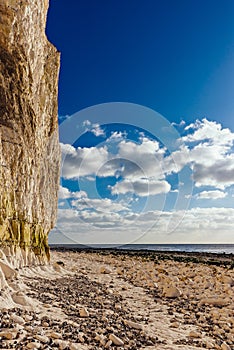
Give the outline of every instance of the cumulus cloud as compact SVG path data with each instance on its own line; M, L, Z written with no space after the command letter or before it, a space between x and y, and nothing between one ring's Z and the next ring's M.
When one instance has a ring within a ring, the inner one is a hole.
M142 179L134 180L132 181L128 179L124 179L123 181L116 183L113 187L112 185L111 190L112 194L120 194L133 193L141 197L143 197L151 195L155 195L169 192L171 188L170 184L167 181L163 180L162 181L148 178L140 178Z
M129 209L125 204L120 202L116 202L110 199L106 198L93 198L95 199L88 198L84 198L84 197L79 199L71 201L71 205L75 207L79 210L91 209L96 211L99 212L112 212L129 211Z
M196 122L191 124L186 127L185 126L185 130L191 130L191 129L195 130L194 133L188 134L189 135L183 137L183 141L186 142L191 142L198 141L209 140L217 145L233 145L234 138L234 134L230 130L226 128L222 128L221 124L214 121L209 121L205 118L200 121L201 120L196 120Z
M65 144L61 144L61 148L63 157L62 166L62 177L69 179L83 177L81 176L96 175L98 170L108 159L108 152L106 147L102 147L80 148L82 147L74 148L73 146Z
M102 136L105 136L105 132L98 123L92 124L89 120L85 120L82 125L83 125L84 128L85 126L85 132L90 131L88 132L92 132L96 137Z
M228 129L223 128L219 123L210 121L203 119L187 126L184 130L189 133L181 138L181 145L178 141L178 149L170 154L166 153L166 148L161 146L158 141L147 138L143 133L139 133L139 138L137 143L126 139L125 132L113 132L110 137L106 140L105 146L88 148L75 148L70 145L61 145L63 155L62 176L68 179L78 178L83 176L96 178L94 176L105 177L114 176L122 181L117 183L112 189L112 193L126 193L135 191L139 195L151 195L168 192L169 186L167 176L173 174L179 174L184 167L188 166L192 169L194 182L196 187L209 186L222 190L234 184L234 155L233 150L234 134ZM100 135L98 124L92 125L89 121L85 121L83 126L96 130L96 134ZM115 149L111 148L114 142ZM185 124L181 122L181 127Z
M87 197L87 193L84 191L71 192L69 189L60 185L59 190L58 196L61 200L65 199L78 198L85 198Z
M214 190L212 191L203 191L197 194L196 197L196 198L201 199L210 199L214 200L224 198L227 196L227 193L223 192L219 190Z
M140 242L149 243L233 243L233 226L234 208L201 208L197 207L189 210L185 213L179 211L175 212L161 211L150 211L142 213L135 213L131 212L123 216L118 213L101 213L90 211L84 211L80 212L74 209L66 209L68 210L59 209L57 229L72 239L79 243L87 244L92 243L117 243L121 244L132 243L137 239L139 244ZM179 218L179 225L173 226L173 222L178 222L177 218ZM169 231L168 229L170 221L172 224ZM220 232L222 232L222 236L220 238Z

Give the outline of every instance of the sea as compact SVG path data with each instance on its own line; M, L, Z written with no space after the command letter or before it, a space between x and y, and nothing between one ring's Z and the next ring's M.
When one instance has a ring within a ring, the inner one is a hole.
M114 245L107 245L94 244L90 245L72 244L50 244L50 248L61 248L63 247L69 249L115 249L120 250L153 251L169 251L174 252L172 251L185 252L199 252L221 254L234 254L234 244L136 244Z

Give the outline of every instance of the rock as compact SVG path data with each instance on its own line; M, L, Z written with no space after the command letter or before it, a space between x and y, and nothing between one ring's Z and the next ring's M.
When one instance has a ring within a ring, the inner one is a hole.
M70 342L59 339L55 339L54 342L54 344L59 346L59 349L63 350L67 348L68 348L69 344L69 343Z
M48 42L45 34L46 18L49 0L37 1L17 1L1 0L0 5L1 20L0 33L0 163L1 167L0 176L0 241L2 245L8 245L12 247L11 255L16 258L16 247L20 246L23 254L19 256L21 266L33 263L44 263L49 257L49 247L47 241L48 233L55 224L57 207L57 196L59 184L60 150L58 138L57 101L59 61L59 54L52 44ZM34 253L30 254L31 248Z
M45 328L48 328L49 327L49 323L47 322L42 322L42 326Z
M36 334L35 336L35 340L36 338L39 342L44 343L49 343L50 340L49 337L48 337L44 335L42 335Z
M41 346L41 344L37 342L31 342L27 344L26 347L28 349L39 349Z
M119 275L123 275L124 273L124 272L123 268L118 267L116 270L116 273Z
M181 294L180 290L177 287L171 286L167 287L164 290L164 296L168 298L176 298L180 296Z
M56 332L50 332L46 334L47 336L53 339L61 339L62 337L62 335L60 333Z
M123 346L124 344L124 343L120 338L113 334L110 334L109 339L110 340L112 341L114 345L119 346Z
M8 340L12 340L16 338L17 334L18 333L11 330L13 329L8 329L10 330L5 330L0 332L0 338L6 339Z
M105 274L110 274L112 272L111 269L105 266L102 266L100 269L100 273Z
M105 347L106 348L108 349L108 347L109 349L112 344L112 341L110 340L106 342Z
M215 346L213 342L209 341L206 342L206 347L207 349L211 349L214 350L215 348Z
M223 342L221 345L221 349L224 350L231 350L231 348L227 343Z
M7 264L0 260L0 268L4 275L6 279L12 279L12 278L16 277L17 273L16 271ZM0 227L1 229L1 225ZM1 235L0 237L1 239Z
M176 321L172 322L170 325L170 327L175 328L179 328L180 327L180 323Z
M127 320L124 321L125 325L126 325L131 328L139 330L143 330L143 326L142 324Z
M29 315L25 315L24 318L26 322L30 322L33 318L33 317Z
M87 309L84 307L80 309L79 312L80 316L83 317L89 317L89 313Z
M195 331L190 331L189 336L191 338L201 338L201 334Z
M225 306L229 304L226 300L219 298L203 298L205 299L201 299L200 304L202 305L209 304L207 305L220 306Z
M69 349L72 350L81 350L82 348L80 344L78 343L70 343L69 345Z
M15 323L22 325L25 323L25 320L21 317L17 315L14 314L10 316L10 319Z
M33 304L32 300L21 292L17 292L13 294L12 295L12 300L17 304L24 306L32 306Z
M79 341L82 343L84 343L85 339L84 341L83 333L79 333L78 336Z

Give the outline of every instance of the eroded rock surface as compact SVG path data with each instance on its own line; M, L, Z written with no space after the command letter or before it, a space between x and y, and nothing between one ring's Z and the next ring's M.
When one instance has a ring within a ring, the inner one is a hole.
M35 260L44 261L49 257L49 250L47 240L48 233L55 223L56 215L60 152L58 138L57 109L57 97L59 62L59 54L56 49L47 39L45 33L46 19L49 0L0 0L0 7L0 246L6 256L17 254L23 257L21 263L26 264Z

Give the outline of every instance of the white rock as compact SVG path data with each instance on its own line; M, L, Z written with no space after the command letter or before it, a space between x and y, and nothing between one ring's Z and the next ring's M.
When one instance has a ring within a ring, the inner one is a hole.
M109 339L110 340L112 341L114 345L119 346L123 346L124 344L124 343L120 338L113 334L110 334Z
M143 330L143 326L142 324L127 320L124 321L125 325L129 326L131 328L139 330Z
M176 287L172 286L170 286L164 289L164 296L168 298L176 298L180 296L181 294L180 290Z
M105 348L109 348L112 344L112 341L110 340L106 342L108 343L105 344Z
M7 264L0 260L0 268L2 271L6 279L11 279L16 277L17 276L17 272Z
M227 345L224 341L221 346L221 349L224 350L231 350L231 348L228 344Z
M24 315L25 321L29 322L30 321L34 318L33 317L29 315L25 315L25 317Z
M82 345L81 345L78 343L70 343L69 345L69 349L72 350L81 350L82 349Z
M41 344L37 342L31 342L26 345L27 349L39 349L41 346Z
M89 317L89 313L87 309L84 307L80 309L79 312L80 316L83 317Z
M67 348L69 344L69 343L70 342L59 339L55 339L54 342L54 344L59 346L59 349L63 350Z
M16 338L17 334L17 332L13 332L11 328L10 330L1 331L0 333L0 337L8 340L12 340Z
M175 321L176 322L173 322L169 325L173 328L179 328L180 324L179 322Z
M47 336L51 337L49 338L57 339L61 339L62 337L62 335L60 333L56 332L50 332L46 334L48 335Z
M226 300L219 298L203 298L205 299L201 299L200 304L202 305L206 304L216 306L224 306L228 305L228 302Z
M42 343L48 343L50 339L46 336L45 335L41 335L37 334L36 336L35 334L35 339L36 339Z
M105 274L110 274L112 272L111 269L105 266L102 266L100 269L100 273Z
M85 341L82 333L80 333L79 335L78 333L78 338L81 343L85 343L83 342Z
M17 304L24 306L33 306L33 304L32 300L21 292L17 292L12 295L12 297L13 301Z
M194 338L200 338L201 336L201 334L195 331L191 331L189 334L189 337Z
M13 322L21 325L25 323L25 320L21 317L17 315L14 315L14 314L10 316L10 318Z

